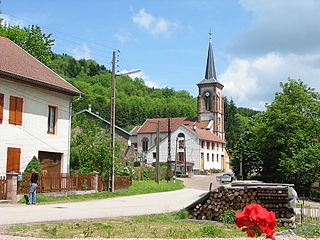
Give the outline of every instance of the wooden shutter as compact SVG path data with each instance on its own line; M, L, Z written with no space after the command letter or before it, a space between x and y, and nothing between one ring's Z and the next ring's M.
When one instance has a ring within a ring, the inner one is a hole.
M0 92L0 125L3 121L3 115L4 101L4 94L1 94Z
M22 123L23 103L23 98L12 96L10 96L9 109L9 124L20 125L21 127Z
M15 124L16 122L16 97L12 96L10 96L9 103L9 124Z
M23 107L23 99L18 97L16 97L16 125L20 125L21 127L22 123L22 119Z
M10 146L7 150L7 172L19 172L20 170L20 159L21 149L19 148L10 148Z

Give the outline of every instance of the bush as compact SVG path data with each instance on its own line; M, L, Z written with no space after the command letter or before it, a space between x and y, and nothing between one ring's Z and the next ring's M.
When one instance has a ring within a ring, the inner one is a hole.
M214 173L220 173L223 171L220 169L216 169L214 168L209 170L211 171L209 172Z
M320 189L318 189L312 188L310 192L310 198L317 201L320 201Z
M25 169L24 172L29 172L32 170L30 169L34 169L37 171L35 172L40 172L42 171L40 161L34 156L28 164Z
M219 217L219 220L224 223L229 224L234 224L236 221L235 217L235 213L238 211L235 210L226 210L226 211L222 213Z
M143 166L139 167L135 167L134 170L134 174L133 179L136 180L155 180L155 168L153 167L148 167ZM160 169L160 180L165 180L167 175L167 166L161 166ZM170 171L170 175L172 178L172 171Z

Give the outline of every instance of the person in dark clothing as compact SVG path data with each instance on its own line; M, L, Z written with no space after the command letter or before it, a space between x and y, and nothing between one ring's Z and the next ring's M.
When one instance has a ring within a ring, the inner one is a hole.
M38 176L37 171L36 173L35 169L31 169L31 174L32 172L30 179L30 186L28 196L28 203L27 203L28 205L35 204L36 204L36 190L37 186Z

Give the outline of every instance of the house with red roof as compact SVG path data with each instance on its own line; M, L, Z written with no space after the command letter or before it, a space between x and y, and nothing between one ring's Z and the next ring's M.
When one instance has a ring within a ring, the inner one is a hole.
M82 93L76 88L10 40L0 36L0 175L4 175L7 172L19 172L23 171L31 159L35 156L40 160L42 168L48 172L68 172L69 167L72 101L74 96L81 96Z
M159 158L160 162L165 162L169 161L172 163L176 162L182 164L193 166L193 171L200 173L212 169L229 170L229 155L226 149L226 144L224 126L224 101L222 93L223 85L217 81L211 40L210 38L209 44L205 76L203 80L197 84L198 88L198 104L197 109L198 115L194 117L162 118L147 119L141 126L136 126L131 132L131 142L136 148L143 162L150 164L156 161L157 156L156 151L156 136L158 131L160 136L159 151Z

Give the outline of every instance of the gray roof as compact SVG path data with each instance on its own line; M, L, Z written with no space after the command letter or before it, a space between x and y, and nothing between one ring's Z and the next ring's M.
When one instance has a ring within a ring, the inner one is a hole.
M208 52L206 68L205 77L199 84L216 83L218 82L217 79L216 75L214 59L213 55L212 44L210 39L209 43Z
M87 109L83 109L85 110L82 110L76 113L76 114L87 113L99 119L105 123L109 125L111 124L111 123L100 116L94 113ZM115 126L116 129L124 133L129 136L131 136L131 133L130 133L123 129L117 126Z

